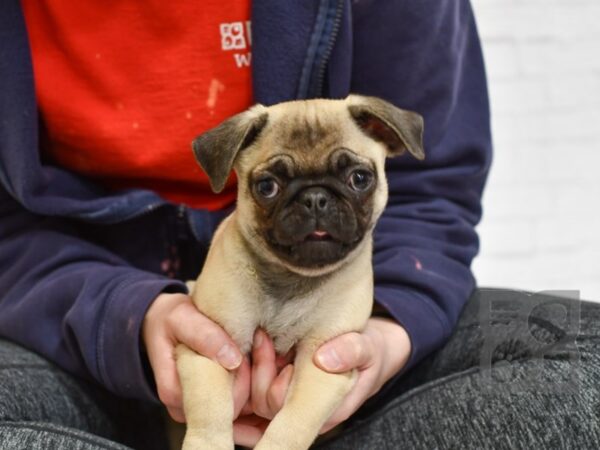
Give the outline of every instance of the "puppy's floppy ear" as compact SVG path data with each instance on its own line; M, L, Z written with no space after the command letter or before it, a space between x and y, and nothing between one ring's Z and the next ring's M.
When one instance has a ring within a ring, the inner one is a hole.
M197 137L192 144L193 151L197 161L209 177L212 190L217 193L222 191L230 173L238 153L252 144L258 137L268 120L268 114L264 105L257 105L247 111L235 115L214 128Z
M401 109L379 98L356 95L350 95L347 100L349 104L348 109L356 124L370 137L384 144L388 150L388 156L399 156L407 150L418 160L423 160L425 156L423 142L424 122L422 116L414 112Z

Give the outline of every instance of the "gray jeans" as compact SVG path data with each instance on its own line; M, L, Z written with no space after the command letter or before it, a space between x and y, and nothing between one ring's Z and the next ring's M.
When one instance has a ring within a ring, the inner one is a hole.
M315 448L324 450L363 449L600 449L600 305L547 295L501 290L483 289L475 293L464 310L453 335L446 345L402 377L389 384L350 419L340 433L316 444ZM0 449L123 449L129 447L143 449L166 448L160 412L152 405L118 399L103 390L68 375L38 356L6 341L0 341Z

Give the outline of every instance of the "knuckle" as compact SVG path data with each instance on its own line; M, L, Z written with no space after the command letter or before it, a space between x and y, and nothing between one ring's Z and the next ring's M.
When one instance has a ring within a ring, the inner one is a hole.
M181 321L180 316L177 309L173 309L167 314L165 318L165 322L169 328L173 329L179 325Z
M184 301L179 301L173 308L171 312L171 316L174 316L178 320L183 320L190 315L190 308L194 308L190 302Z
M225 341L223 334L219 330L214 327L207 327L201 332L194 334L194 340L193 345L197 351L205 356L210 357L214 357Z
M348 350L349 356L353 359L352 362L356 362L356 361L360 360L363 355L364 351L364 347L362 337L359 333L354 332L348 334L346 338L345 348Z

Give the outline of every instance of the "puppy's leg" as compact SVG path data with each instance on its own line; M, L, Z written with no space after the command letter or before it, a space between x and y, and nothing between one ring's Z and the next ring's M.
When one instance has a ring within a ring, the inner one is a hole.
M232 425L233 419L233 396L232 391L233 375L217 363L208 358L201 356L180 343L177 347L177 367L183 391L184 410L187 424L187 429L183 445L183 450L232 450L234 446Z
M308 449L317 436L320 429L335 410L340 404L355 382L356 375L355 371L342 374L331 374L323 371L313 364L312 358L317 345L299 347L295 362L295 368L293 377L284 406L270 423L262 438L257 445L254 450L303 450Z

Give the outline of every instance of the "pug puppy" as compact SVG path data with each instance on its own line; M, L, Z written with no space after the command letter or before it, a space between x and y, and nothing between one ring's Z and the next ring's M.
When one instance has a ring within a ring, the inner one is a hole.
M343 333L363 330L371 313L373 301L372 231L386 204L388 195L384 167L386 157L401 155L406 151L419 160L424 158L422 117L377 98L352 95L343 100L323 100L291 101L268 107L257 105L198 137L192 144L196 158L208 176L213 190L221 192L233 167L238 179L237 208L220 225L216 231L202 271L191 294L198 309L225 329L245 354L250 351L255 331L259 326L271 336L278 354L285 354L295 345L294 372L283 407L273 419L255 448L261 450L306 450L318 435L319 430L353 386L357 373L331 374L319 369L313 362L313 354L321 344ZM233 449L233 375L216 362L179 345L176 350L178 371L182 386L187 427L183 449Z

